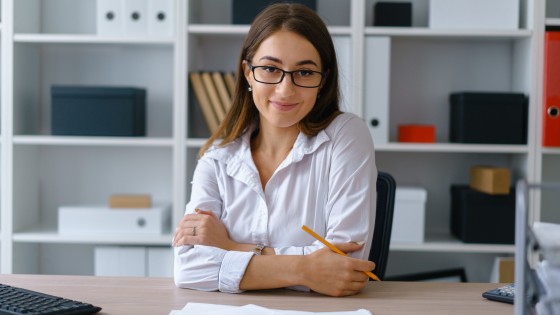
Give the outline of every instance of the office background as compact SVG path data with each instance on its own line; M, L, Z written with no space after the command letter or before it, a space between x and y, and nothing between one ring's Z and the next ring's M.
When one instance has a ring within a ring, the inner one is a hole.
M67 205L104 203L113 193L149 193L155 202L167 204L172 208L172 226L179 221L190 193L189 188L198 150L208 135L200 109L189 85L189 73L195 71L233 71L248 25L232 25L232 0L172 0L173 14L171 33L161 30L150 35L124 33L116 37L98 33L96 0L1 0L1 55L0 228L1 273L94 274L96 246L128 246L135 248L168 247L171 239L170 231L160 235L120 235L92 234L77 236L61 235L57 229L58 208ZM373 130L378 168L393 174L398 184L424 187L427 192L424 242L417 244L392 244L387 276L465 267L468 281L488 281L495 257L513 255L515 246L499 244L464 244L450 234L450 185L468 183L470 166L491 164L512 170L512 180L523 177L536 182L560 179L560 148L542 147L544 41L545 25L560 25L560 0L526 0L509 2L519 8L518 28L501 30L458 30L429 28L430 0L412 0L412 27L373 27L375 0L317 0L317 11L327 22L339 53L344 108L361 116L369 123L374 117L379 123ZM142 87L147 90L146 137L72 137L51 135L51 85L129 86ZM523 93L529 97L527 144L515 145L449 143L449 94L458 91L494 91ZM530 215L535 220L560 222L559 196L535 192ZM435 126L435 144L398 143L398 126L402 124L425 124Z

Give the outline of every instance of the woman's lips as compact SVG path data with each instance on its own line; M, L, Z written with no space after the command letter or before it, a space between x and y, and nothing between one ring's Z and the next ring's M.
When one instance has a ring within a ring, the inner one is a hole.
M291 103L279 102L271 101L270 104L275 108L278 110L283 111L287 111L291 110L297 106L299 104L295 103Z

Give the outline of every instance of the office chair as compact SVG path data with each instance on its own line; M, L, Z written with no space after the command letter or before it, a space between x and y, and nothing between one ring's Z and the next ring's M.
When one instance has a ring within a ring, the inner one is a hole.
M373 272L383 281L387 265L391 236L395 197L396 183L393 177L389 174L385 172L378 172L377 183L376 185L377 189L376 214L372 243L368 260L375 262L376 266Z

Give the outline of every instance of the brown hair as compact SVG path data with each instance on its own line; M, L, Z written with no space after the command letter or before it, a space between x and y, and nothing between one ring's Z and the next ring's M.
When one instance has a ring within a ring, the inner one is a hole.
M338 77L338 65L334 45L330 34L324 22L314 11L301 4L289 3L281 3L269 6L258 15L253 22L243 45L238 64L236 84L231 108L217 130L199 151L199 157L219 138L223 136L220 146L224 146L238 138L253 122L259 120L259 113L253 101L252 95L248 90L249 86L244 76L243 61L251 60L263 41L277 31L284 30L296 33L304 37L313 45L320 55L323 72L327 73L319 96L311 112L298 123L299 129L308 136L315 136L320 131L327 127L334 118L341 113L339 106L340 95Z

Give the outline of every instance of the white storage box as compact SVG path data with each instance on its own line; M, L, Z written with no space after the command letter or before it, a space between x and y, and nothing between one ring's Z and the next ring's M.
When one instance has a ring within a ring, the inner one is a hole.
M476 29L499 30L514 30L519 28L519 0L430 0L429 9L429 27L436 29L458 29L471 30Z
M146 276L146 251L145 247L123 246L96 246L94 251L95 255L94 262L95 260L95 276L123 276L142 277Z
M173 248L160 246L95 246L95 276L117 276L140 277L173 277Z
M147 247L139 246L95 246L95 276L127 276L146 277L173 277L173 265L174 261L173 248L160 246L151 246Z
M397 187L395 197L395 202L393 220L391 239L391 243L420 243L424 242L425 219L425 206L427 198L427 193L426 189L418 187L406 187Z
M59 208L58 215L58 229L60 234L80 234L103 233L119 233L161 234L168 230L170 219L170 211L169 207L156 207L141 209L111 208L100 206L64 206Z

